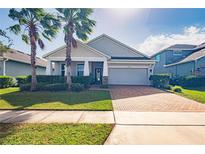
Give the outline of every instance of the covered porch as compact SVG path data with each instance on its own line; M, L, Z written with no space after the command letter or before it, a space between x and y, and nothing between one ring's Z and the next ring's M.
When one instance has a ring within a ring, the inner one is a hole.
M108 84L108 68L107 59L103 58L94 58L96 59L90 58L78 58L74 57L72 58L71 67L71 76L91 76L92 80L92 84ZM49 75L59 75L64 76L66 75L66 71L65 58L58 58L55 57L51 58L47 61L46 74Z

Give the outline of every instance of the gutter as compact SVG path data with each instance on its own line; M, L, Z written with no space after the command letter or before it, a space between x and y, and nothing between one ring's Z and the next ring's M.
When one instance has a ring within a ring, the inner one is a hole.
M3 59L3 76L7 75L6 74L6 61L10 60L9 59L5 59L7 58Z

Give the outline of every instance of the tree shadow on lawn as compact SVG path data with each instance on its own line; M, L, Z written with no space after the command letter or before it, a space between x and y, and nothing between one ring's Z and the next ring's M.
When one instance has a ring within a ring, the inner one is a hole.
M11 111L0 111L0 144L1 146L4 142L4 139L13 134L17 131L14 130L19 126L24 124L21 123L23 123L30 119L32 115L31 112L19 111L13 111L9 110Z
M9 108L18 109L23 109L28 108L34 105L43 105L45 106L41 109L46 109L46 103L51 103L50 105L51 107L53 102L54 103L73 106L74 105L85 105L88 103L92 103L97 105L97 103L103 103L101 102L111 101L111 99L110 95L108 91L93 91L73 92L68 92L64 91L58 92L50 92L42 91L40 92L13 92L5 94L0 95L2 101L7 101L5 102L12 106L12 107Z

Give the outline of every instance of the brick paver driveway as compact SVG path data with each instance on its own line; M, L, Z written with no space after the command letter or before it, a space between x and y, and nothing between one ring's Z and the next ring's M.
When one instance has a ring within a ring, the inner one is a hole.
M205 111L205 105L189 99L173 94L154 88L147 86L112 86L110 89L112 97L114 110L117 111L131 111L150 112L148 111L155 112L173 112L190 111L195 112L199 111L200 112Z

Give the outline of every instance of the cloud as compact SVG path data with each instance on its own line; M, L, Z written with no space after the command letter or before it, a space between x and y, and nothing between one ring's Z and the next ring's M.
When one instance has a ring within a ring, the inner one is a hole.
M191 26L189 27L185 27L183 32L180 34L168 34L152 35L148 36L144 41L136 46L137 50L144 53L148 55L152 55L157 52L172 45L177 44L192 44L197 45L202 43L205 42L205 27L199 28L195 26Z

